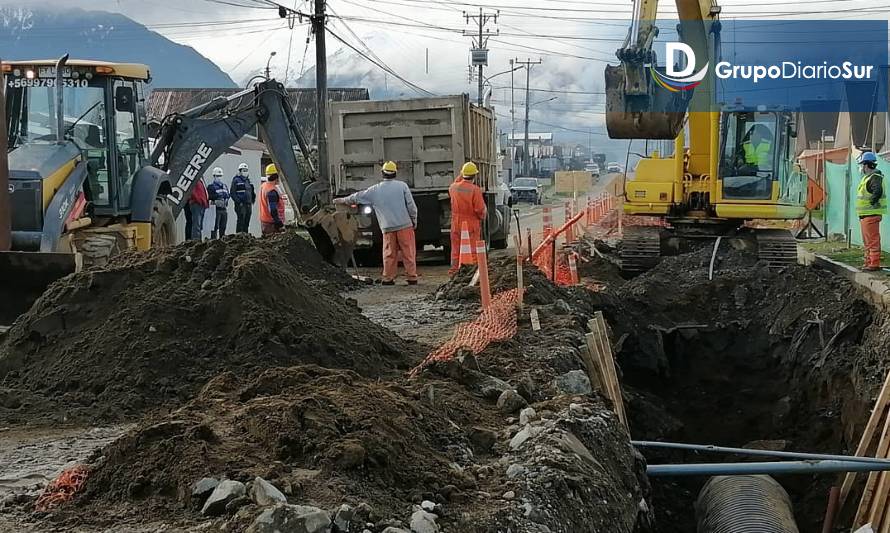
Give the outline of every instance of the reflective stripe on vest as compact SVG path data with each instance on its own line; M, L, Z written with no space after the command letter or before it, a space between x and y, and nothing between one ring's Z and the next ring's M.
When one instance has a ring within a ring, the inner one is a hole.
M766 166L770 164L770 153L771 145L767 142L761 142L755 147L750 141L743 144L745 156L745 162L749 164L755 164L759 166Z
M884 186L884 180L883 175L879 174L882 186L882 195L879 201L879 207L874 207L871 202L872 195L868 192L867 187L868 180L875 174L863 175L857 190L856 209L857 216L863 216L882 215L886 213L887 207L887 195Z
M267 196L269 192L277 188L277 182L271 182L267 181L262 183L261 188L261 200L259 208L260 216L260 220L262 223L273 224L274 220L269 209L268 200ZM280 191L278 191L279 197L277 208L279 219L282 223L285 221L285 209L283 196Z

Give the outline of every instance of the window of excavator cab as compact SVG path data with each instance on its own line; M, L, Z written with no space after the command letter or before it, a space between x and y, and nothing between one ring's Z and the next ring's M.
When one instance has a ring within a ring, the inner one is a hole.
M132 81L115 80L113 86L115 97L115 114L114 118L115 132L115 142L117 150L117 182L120 186L117 192L117 205L123 208L129 208L133 177L141 165L141 152L142 148L138 134L138 125L135 101L131 101L124 106L119 95L124 94L133 99L135 94Z
M94 205L109 205L106 109L104 80L81 80L64 80L63 99L63 136L77 145L88 159L88 198ZM57 111L58 99L54 78L36 78L16 77L11 75L6 77L7 123L10 150L26 144L55 143L58 138L58 116Z
M762 200L771 198L774 180L778 178L777 166L777 158L780 154L776 146L777 116L775 112L729 112L724 123L724 147L721 160L721 174L723 181L723 197L727 199L752 199Z

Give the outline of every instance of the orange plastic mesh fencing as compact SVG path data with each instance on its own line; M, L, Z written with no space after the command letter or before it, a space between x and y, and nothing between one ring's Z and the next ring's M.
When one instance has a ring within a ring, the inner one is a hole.
M69 501L73 498L75 494L81 490L89 474L89 468L85 465L77 465L63 471L56 479L49 483L35 503L35 509L38 511L45 511L52 507Z
M491 307L487 310L483 310L475 320L461 324L457 326L451 339L428 355L420 364L409 372L409 377L415 377L427 367L435 362L451 360L460 350L469 350L475 355L486 348L491 342L509 339L517 332L517 313L516 306L518 301L519 289L515 288L499 293L492 298Z

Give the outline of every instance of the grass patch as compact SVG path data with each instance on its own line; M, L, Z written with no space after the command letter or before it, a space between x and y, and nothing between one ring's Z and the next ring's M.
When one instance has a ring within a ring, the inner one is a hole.
M864 266L864 250L862 246L854 245L849 246L843 241L820 241L816 242L804 242L799 244L805 249L833 260L860 269ZM882 266L886 267L890 266L890 253L882 251L881 258L881 262ZM883 272L884 275L890 275L888 272Z

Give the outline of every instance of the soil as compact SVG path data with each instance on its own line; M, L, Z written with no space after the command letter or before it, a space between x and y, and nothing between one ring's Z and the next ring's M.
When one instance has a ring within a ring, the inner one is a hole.
M564 395L553 387L556 375L584 368L579 354L587 319L609 296L579 288L561 288L533 276L542 329L534 333L524 312L515 339L491 345L481 353L434 365L415 380L384 365L367 366L366 371L330 365L335 359L270 368L254 375L223 370L176 411L151 415L118 440L94 454L86 491L71 505L60 508L46 518L61 529L170 521L192 529L205 522L190 499L190 485L205 475L248 481L260 475L283 490L292 503L309 504L335 511L342 503L371 505L375 533L389 524L405 527L413 505L429 499L445 507L437 523L447 531L540 533L544 531L644 533L651 518L642 505L648 490L641 460L627 444L627 433L596 394ZM517 423L517 412L506 413L497 406L501 386L515 389L538 413L526 428ZM260 510L249 506L248 512L214 521L210 528L244 529ZM414 297L419 316L445 305L464 309L466 303ZM509 439L531 426L536 433L525 446L512 447ZM521 465L525 473L510 478L505 473L511 465ZM370 297L359 293L357 298L375 314ZM503 280L509 276L495 266L494 275Z
M742 447L754 441L775 441L783 450L828 453L852 453L887 366L885 319L846 282L825 271L799 266L771 272L748 252L728 248L719 253L712 281L707 280L711 248L703 248L689 254L663 260L658 266L615 290L617 306L606 311L617 337L624 337L618 359L623 372L632 435L642 440L661 440ZM692 504L705 479L680 478L653 480L654 502L659 532L687 532L695 529ZM830 477L781 476L777 478L791 494L800 530L805 533L820 531L829 487L837 479ZM651 450L643 450L648 460L655 463L708 462L739 459Z
M336 295L338 291L355 285L351 277L323 262L312 246L295 234L261 240L239 236L118 257L107 267L72 275L57 281L9 331L0 348L0 423L106 422L124 420L151 409L175 407L190 399L211 377L228 370L245 376L275 366L311 363L375 376L408 368L418 348L365 318L357 307Z

